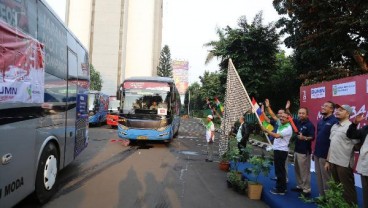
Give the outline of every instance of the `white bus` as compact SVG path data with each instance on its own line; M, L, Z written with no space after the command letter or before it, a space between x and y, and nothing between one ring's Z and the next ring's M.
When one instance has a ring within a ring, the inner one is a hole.
M0 207L12 207L28 195L34 192L38 200L42 203L46 202L55 192L57 187L58 172L74 160L75 158L88 144L88 108L89 72L88 55L87 51L43 0L0 0L0 141Z

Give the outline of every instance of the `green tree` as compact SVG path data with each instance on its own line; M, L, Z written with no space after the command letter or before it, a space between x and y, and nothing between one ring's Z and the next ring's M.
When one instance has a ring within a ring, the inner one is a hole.
M101 78L100 72L96 70L95 69L93 65L91 63L90 65L90 89L93 90L100 91L102 87L103 81Z
M220 83L221 94L224 94L227 74L228 59L231 58L245 87L249 94L254 95L263 99L266 97L264 88L266 88L270 74L275 72L276 68L276 54L278 51L279 37L274 24L263 25L262 16L262 12L259 12L254 18L252 22L248 24L246 17L244 16L239 19L237 28L232 28L228 26L222 30L218 29L219 40L207 43L204 45L210 48L206 61L207 64L214 57L220 59L220 77L221 85Z
M367 42L368 38L368 1L344 0L311 1L301 0L273 0L274 7L280 15L285 15L278 21L277 25L281 30L281 34L287 34L285 41L285 45L295 49L295 62L302 79L307 83L311 83L334 79L357 74L368 73L368 60L367 56L368 46Z
M210 72L206 71L205 70L204 75L199 77L201 84L200 95L203 100L204 104L207 104L204 102L208 96L209 100L210 98L211 104L214 102L214 97L218 97L221 101L223 97L223 94L219 93L221 88L220 75L220 73L216 72ZM202 106L205 108L207 108L207 106Z
M298 72L294 65L294 58L290 56L286 56L284 51L280 51L282 52L276 54L276 68L275 72L271 73L269 77L269 81L266 88L264 88L265 92L262 92L271 100L274 110L280 109L285 107L286 100L292 100L292 110L297 110L299 105L299 89L301 85L301 80L295 78L298 77Z
M185 110L187 111L189 104L189 108L191 112L196 111L202 110L203 108L203 102L204 102L200 95L200 91L201 87L199 83L197 82L195 82L189 86L186 92L184 100Z
M160 59L159 66L157 66L157 75L161 77L173 77L172 70L172 63L170 50L168 46L166 44L161 51L160 55Z

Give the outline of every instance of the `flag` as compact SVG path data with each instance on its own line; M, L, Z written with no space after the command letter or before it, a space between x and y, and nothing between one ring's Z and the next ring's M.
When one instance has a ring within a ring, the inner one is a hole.
M295 133L298 133L298 129L295 124L293 118L290 116L288 116L288 119Z
M265 120L264 115L264 113L263 113L261 108L260 108L258 104L254 98L255 97L252 97L253 113L257 113L257 115L258 115L261 122L261 123Z
M221 124L221 137L219 143L219 152L220 156L224 154L227 151L229 134L234 123L236 121L246 112L252 108L252 104L248 94L233 64L231 59L229 59L227 75L227 79L225 96L224 105L225 105L223 117Z
M256 112L258 116L261 124L267 129L271 131L275 130L274 129L274 128L270 123L266 121L265 116L266 116L263 111L259 106L255 99L254 98L253 96L252 98L253 111L255 114Z

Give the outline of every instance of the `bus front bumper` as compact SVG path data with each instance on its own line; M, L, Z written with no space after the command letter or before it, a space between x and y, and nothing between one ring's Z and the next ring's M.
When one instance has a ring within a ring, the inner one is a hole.
M121 139L138 140L168 140L172 138L172 134L171 129L169 126L164 130L163 131L159 131L155 129L140 129L128 128L120 124L118 124L118 135Z

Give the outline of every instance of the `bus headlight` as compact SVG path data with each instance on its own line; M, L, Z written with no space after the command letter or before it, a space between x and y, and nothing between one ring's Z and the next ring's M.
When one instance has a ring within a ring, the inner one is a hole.
M119 125L121 129L126 130L130 129L126 126L119 124L121 125Z

